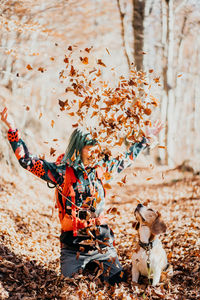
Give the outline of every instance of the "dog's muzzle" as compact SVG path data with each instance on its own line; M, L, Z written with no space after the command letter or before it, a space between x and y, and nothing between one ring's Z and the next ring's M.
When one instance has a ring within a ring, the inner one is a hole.
M143 204L139 203L136 208L134 212L135 213L140 211L140 210L143 206Z

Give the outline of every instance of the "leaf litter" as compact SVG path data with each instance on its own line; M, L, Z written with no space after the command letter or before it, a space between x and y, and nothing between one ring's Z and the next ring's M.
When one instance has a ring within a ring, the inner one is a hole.
M102 283L99 278L102 272L102 266L97 264L96 270L92 272L87 270L76 275L71 279L67 279L60 275L59 256L60 251L59 238L59 222L55 212L52 216L53 203L50 199L51 191L45 191L41 182L34 185L28 180L19 178L6 172L13 181L1 178L1 185L0 196L1 200L0 217L0 261L1 279L0 294L2 299L101 299L198 299L200 290L200 255L199 222L200 218L199 207L200 177L194 176L190 173L183 173L178 170L168 172L155 167L154 169L150 168L142 169L138 176L132 177L126 186L121 187L116 183L113 188L115 195L109 190L107 209L108 221L115 234L115 242L120 261L128 275L128 282L111 287L106 283ZM173 270L171 274L163 273L160 284L155 287L148 286L146 278L141 278L139 284L132 284L131 279L131 256L137 243L137 234L132 225L135 221L133 212L140 198L143 203L148 203L160 212L168 227L167 233L161 236L162 242ZM120 202L115 203L117 194L120 194ZM152 181L146 181L147 176L153 177ZM127 176L132 170L131 169L126 172ZM164 180L161 178L164 172ZM40 196L40 201L36 195Z

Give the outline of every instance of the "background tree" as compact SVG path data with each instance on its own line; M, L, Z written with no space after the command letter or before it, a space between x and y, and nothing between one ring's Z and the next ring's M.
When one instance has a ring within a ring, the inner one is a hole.
M155 75L160 78L161 87L153 92L160 99L160 109L155 114L155 118L160 118L166 122L166 129L161 134L159 143L167 148L158 150L159 159L163 163L172 165L179 163L189 158L197 159L200 151L199 132L199 112L198 103L199 77L198 73L199 63L199 26L200 6L199 1L150 0L146 1L133 0L93 1L76 0L66 1L41 1L41 6L34 2L9 0L1 3L0 19L1 29L1 59L0 63L1 93L9 104L11 110L28 136L34 135L41 128L38 138L45 140L47 136L55 136L55 132L59 130L62 140L69 134L60 130L64 116L56 117L59 113L58 100L62 92L59 82L59 73L62 69L64 56L69 45L78 45L82 47L93 45L97 57L101 57L105 63L115 68L116 76L123 74L128 74L131 62L135 63L138 69L143 69L148 73L148 69L154 69ZM37 151L46 151L46 143ZM51 122L54 118L55 124L52 129ZM107 75L104 71L103 77L105 80ZM68 118L65 122L73 122ZM29 127L30 122L35 125Z

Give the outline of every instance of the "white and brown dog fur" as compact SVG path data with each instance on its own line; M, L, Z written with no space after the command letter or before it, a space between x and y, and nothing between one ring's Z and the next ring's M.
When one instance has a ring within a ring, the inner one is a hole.
M139 241L137 249L132 256L132 282L138 282L140 274L149 278L149 281L151 278L153 287L159 283L161 274L163 270L167 269L167 258L166 253L158 236L166 231L166 227L165 223L161 219L161 214L141 204L139 204L135 210L135 216L137 221L136 230L138 230L139 237Z

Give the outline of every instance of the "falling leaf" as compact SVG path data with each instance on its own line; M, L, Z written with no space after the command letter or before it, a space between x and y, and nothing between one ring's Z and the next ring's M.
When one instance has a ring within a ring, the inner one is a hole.
M159 145L158 148L165 149L168 147Z
M88 64L88 57L83 57L85 58L80 57L81 62L84 64Z
M55 123L54 120L51 120L51 127L53 128Z
M69 61L68 57L65 57L64 60L65 63L69 63Z
M29 63L26 67L28 70L32 70L33 69Z
M42 73L47 70L42 67L39 67L38 70L39 71Z
M51 147L50 150L50 155L53 156L54 156L54 155L56 151L55 149Z
M71 76L75 76L76 74L76 72L73 66L71 66L70 75Z
M110 173L109 172L105 172L104 175L105 180L110 180L112 177Z
M110 53L108 49L106 48L107 53L110 55Z
M98 59L97 64L102 65L100 66L106 67L106 66L102 61L101 59Z
M123 270L122 272L121 270L120 277L122 278L124 274Z
M101 71L100 68L96 74L96 76L99 76L97 77L101 76Z
M89 47L91 48L85 48L85 50L86 52L90 53L90 52L93 47Z
M160 77L157 77L153 79L155 83L159 83L160 81Z
M126 183L127 179L126 180L127 176L126 174L121 180L124 184Z
M65 106L68 105L68 100L64 101L63 101L59 99L59 103L60 109L61 111L65 110Z
M150 115L152 113L151 109L147 108L146 109L145 107L144 112L146 115Z
M112 188L110 184L106 183L103 185L105 189L111 189Z
M150 180L154 177L149 177L145 179L148 181Z
M124 140L124 138L120 138L118 142L115 143L115 145L117 145L121 146L123 144Z

